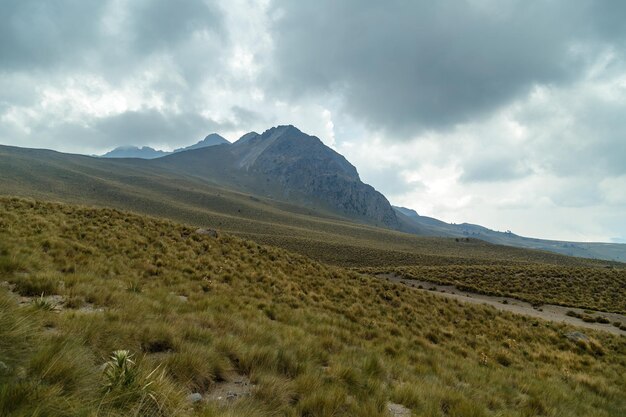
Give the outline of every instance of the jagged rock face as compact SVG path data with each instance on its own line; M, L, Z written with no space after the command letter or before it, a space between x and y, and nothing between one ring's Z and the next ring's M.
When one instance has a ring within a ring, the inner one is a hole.
M284 193L283 197L304 199L308 202L322 202L332 208L351 216L356 216L369 219L386 226L396 228L398 223L395 213L386 198L372 187L360 181L356 168L341 155L324 145L318 138L307 135L292 126L281 126L269 130L260 135L245 135L243 142L236 142L233 149L239 160L239 167L255 175L263 176L280 185Z

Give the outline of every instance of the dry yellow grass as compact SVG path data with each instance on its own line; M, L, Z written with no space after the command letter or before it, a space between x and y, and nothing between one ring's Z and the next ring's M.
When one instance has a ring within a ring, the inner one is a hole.
M386 416L386 401L401 403L420 416L620 416L626 407L626 345L623 338L586 331L588 339L575 342L563 336L573 328L501 313L487 307L463 305L343 269L319 264L303 256L222 234L217 239L195 233L195 228L109 209L96 209L7 198L0 200L0 280L9 282L0 291L0 414L14 416L123 416L129 415L240 416ZM195 391L207 396L221 384L239 376L248 377L253 385L251 395L235 401L189 403L184 397ZM101 368L116 350L128 350L134 362L132 378L111 380Z
M441 284L451 284L462 290L497 296L509 296L536 304L553 304L626 314L626 269L611 267L560 266L538 263L529 263L525 265L481 265L409 266L395 267L361 268L361 271L373 274L390 273L409 279L423 280Z

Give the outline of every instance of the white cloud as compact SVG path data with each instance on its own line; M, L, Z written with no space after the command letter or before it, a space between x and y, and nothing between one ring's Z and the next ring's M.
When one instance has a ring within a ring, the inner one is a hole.
M626 120L621 115L626 114L626 92L621 71L615 71L616 59L600 55L601 64L592 63L588 75L568 86L537 85L525 96L500 109L490 117L459 125L449 130L420 134L411 141L401 142L385 139L379 134L374 134L358 143L351 141L347 147L338 137L338 146L359 169L363 178L373 184L396 204L415 208L420 214L437 217L452 222L468 222L481 224L499 230L512 229L519 234L554 239L609 240L615 236L626 235L625 221L615 221L616 212L626 213Z
M261 131L278 124L293 124L345 155L358 169L363 179L387 195L393 203L414 208L420 213L453 222L469 222L537 237L593 240L626 236L626 75L625 32L618 12L598 3L578 2L565 12L558 2L550 6L514 1L469 1L454 9L441 4L391 2L383 7L376 2L283 3L279 0L196 0L179 7L165 0L129 2L113 0L73 7L71 3L44 6L39 14L29 15L26 1L13 3L0 18L0 34L6 42L0 50L0 143L96 154L122 144L147 145L170 149L191 143L216 130L232 141L250 130ZM12 26L11 21L21 22L30 32ZM66 23L79 20L77 28Z

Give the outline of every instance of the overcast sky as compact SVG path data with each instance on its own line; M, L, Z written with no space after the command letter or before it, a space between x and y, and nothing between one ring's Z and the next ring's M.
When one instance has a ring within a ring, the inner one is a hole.
M626 1L402 0L268 0L258 1L236 0L0 0L0 143L88 154L101 153L120 145L145 145L168 150L198 141L213 131L233 140L250 130L261 131L278 124L293 124L345 155L358 169L363 179L385 194L391 202L451 222L470 222L529 236L558 239L626 242Z

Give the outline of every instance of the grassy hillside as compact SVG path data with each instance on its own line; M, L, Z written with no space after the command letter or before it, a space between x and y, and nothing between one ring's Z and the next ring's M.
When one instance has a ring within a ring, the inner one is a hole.
M465 305L352 272L319 264L299 255L222 234L216 238L196 233L195 228L109 209L94 209L17 199L0 199L0 281L7 281L0 289L0 416L385 416L388 401L406 406L419 416L620 416L626 408L626 345L623 338L589 331L584 339L572 333L572 328L498 312L484 306ZM193 404L185 398L191 393L200 393L204 399Z
M491 295L512 297L536 304L553 304L626 314L626 269L554 266L538 264L529 264L524 266L498 265L459 265L437 266L410 266L391 268L366 268L361 271L373 274L392 273L405 278L429 281L441 284L451 284L460 289Z
M210 182L152 166L144 160L107 160L47 151L0 146L0 195L11 195L92 205L113 207L166 218L189 224L218 229L266 244L282 247L327 263L352 267L399 265L483 264L540 262L556 265L603 265L607 262L578 259L541 252L494 245L479 240L452 239L420 237L356 223L322 211L291 205L267 198L230 191ZM210 162L204 162L215 169Z

